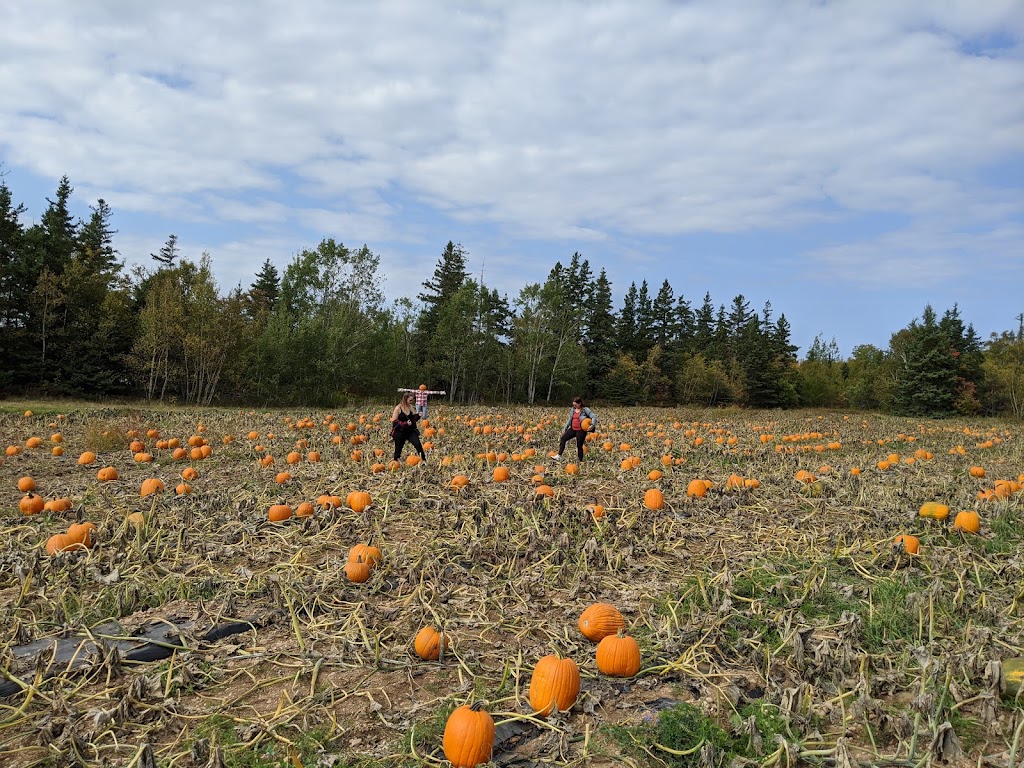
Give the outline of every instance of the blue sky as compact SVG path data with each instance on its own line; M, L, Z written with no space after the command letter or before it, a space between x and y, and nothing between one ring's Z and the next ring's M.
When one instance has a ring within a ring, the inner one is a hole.
M34 0L0 4L0 171L31 224L66 173L81 217L101 197L114 209L115 244L126 264L145 264L173 232L186 258L209 252L221 291L249 285L267 257L282 271L297 252L327 237L379 254L387 299L418 294L449 239L464 245L470 271L511 299L577 250L612 281L617 306L630 282L647 280L653 296L665 279L696 307L709 292L716 307L742 294L757 312L770 300L775 318L785 313L801 356L819 333L848 356L859 343L880 346L930 305L940 314L955 305L981 336L1015 328L1024 305L1024 5L1019 0L792 2L539 2L335 2L331 0L141 3L130 0Z

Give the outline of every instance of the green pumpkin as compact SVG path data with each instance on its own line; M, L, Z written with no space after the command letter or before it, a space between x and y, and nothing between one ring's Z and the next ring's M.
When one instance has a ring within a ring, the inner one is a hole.
M1020 694L1022 679L1024 679L1024 657L1013 657L1015 658L1004 659L1001 663L1002 691L1003 697L1009 700L1013 700Z

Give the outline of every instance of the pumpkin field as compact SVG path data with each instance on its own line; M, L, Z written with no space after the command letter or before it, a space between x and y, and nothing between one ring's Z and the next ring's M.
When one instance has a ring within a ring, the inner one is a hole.
M388 403L334 411L147 408L63 402L0 403L0 500L5 530L0 546L0 766L237 767L558 766L836 766L1024 766L1024 444L1019 423L979 418L924 421L856 412L603 408L581 464L571 442L561 462L552 459L567 411L561 408L433 406L421 429L427 460L391 462Z

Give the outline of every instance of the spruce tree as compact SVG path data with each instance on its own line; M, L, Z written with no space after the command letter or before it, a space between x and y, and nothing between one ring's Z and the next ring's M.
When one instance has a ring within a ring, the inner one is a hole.
M957 386L957 367L950 339L936 321L934 310L930 305L925 308L920 324L916 319L908 327L894 336L891 344L897 367L897 379L894 394L893 409L896 414L911 416L942 417L952 415Z
M607 379L616 362L617 351L615 341L616 320L613 313L612 288L603 268L594 283L586 321L587 333L584 339L586 358L587 382L585 390L588 396L604 397L607 390Z
M451 301L466 282L468 275L466 267L466 254L462 246L449 241L437 263L432 279L421 283L425 291L417 296L425 305L418 322L418 334L421 339L420 349L425 351L429 344L429 340L436 330L446 303Z

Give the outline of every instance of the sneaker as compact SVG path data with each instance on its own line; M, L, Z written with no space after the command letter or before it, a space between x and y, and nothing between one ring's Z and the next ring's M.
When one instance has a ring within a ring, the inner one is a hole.
M561 454L553 454L550 458L555 461L562 461L562 458Z

